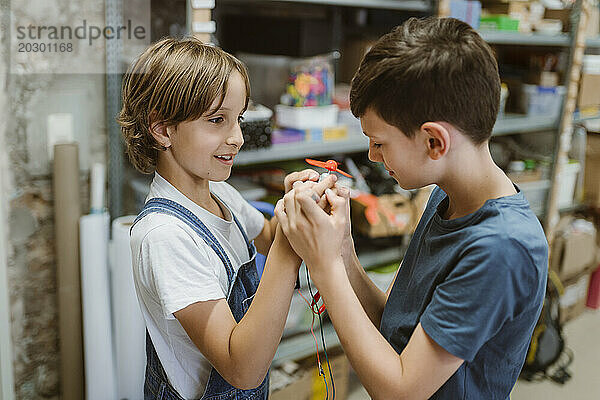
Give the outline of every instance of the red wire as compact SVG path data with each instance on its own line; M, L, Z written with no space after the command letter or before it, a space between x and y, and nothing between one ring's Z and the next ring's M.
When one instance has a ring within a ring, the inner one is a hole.
M314 308L311 305L305 297L304 297L299 289L297 289L297 290L300 295L311 309L312 319L310 331L315 341L316 348L317 350L316 352L317 360L319 368L319 374L321 374L321 369L322 369L320 360L318 340L317 339L313 329L314 328L315 314Z

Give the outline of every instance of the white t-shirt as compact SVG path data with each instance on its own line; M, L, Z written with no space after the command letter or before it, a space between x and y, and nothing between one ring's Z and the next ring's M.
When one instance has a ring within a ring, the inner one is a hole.
M202 397L212 366L190 339L173 313L197 302L225 298L228 290L228 278L224 264L213 250L193 229L176 217L160 213L150 213L140 220L132 229L130 242L132 253L134 283L141 308L150 336L170 383L183 398L192 399ZM173 200L194 213L214 235L224 249L235 271L249 260L248 249L241 233L231 215L232 211L247 233L249 240L253 240L263 230L264 216L244 200L234 188L225 182L209 182L210 191L227 204L221 206L227 220L219 218L193 202L156 172L146 200L157 197Z

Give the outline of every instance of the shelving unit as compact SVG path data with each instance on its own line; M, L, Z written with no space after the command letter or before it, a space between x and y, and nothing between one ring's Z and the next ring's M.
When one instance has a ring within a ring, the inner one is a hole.
M261 2L266 3L289 3L306 4L334 6L377 9L398 10L428 12L431 8L429 2L417 0L222 0L220 1L240 4Z
M360 132L350 132L347 140L324 143L296 143L284 145L277 145L267 149L244 151L237 156L235 166L242 166L308 157L317 157L332 154L354 153L368 150L368 139ZM119 96L114 94L118 92L120 76L111 75L107 83L108 90L107 125L109 132L109 184L111 215L116 216L120 215L122 209L121 196L124 172L123 147L118 127L114 120L114 111L119 109ZM433 1L410 0L406 1L382 0L217 0L221 3L249 5L256 3L266 4L273 3L291 3L329 7L338 10L342 8L362 8L405 11L419 13L433 13ZM532 34L480 31L481 36L491 44L519 46L544 47L568 47L573 45L573 33L562 34L555 36ZM558 139L560 121L546 118L508 115L499 119L494 127L493 136L500 136L527 133L554 131ZM287 360L296 359L306 356L314 352L314 341L309 334L299 335L285 339L278 348L273 365L276 366ZM400 246L383 250L363 251L359 256L361 263L367 268L380 264L398 261L404 256L405 247ZM325 338L330 348L340 343L332 325L325 325L324 330ZM115 65L120 59L120 49L107 47L107 65ZM586 46L600 48L600 37L585 40ZM122 0L110 0L112 13L116 13L122 5ZM588 119L600 118L599 116L576 118L573 122L581 122ZM570 73L570 69L564 73L567 77Z
M245 151L241 151L235 159L235 165L240 166L294 159L311 156L315 157L333 154L339 154L360 152L368 150L368 140L361 132L351 131L345 140L326 142L303 142L275 145L269 148ZM493 131L493 136L498 136L522 133L527 133L552 130L557 128L559 120L553 120L543 116L507 115L497 121Z

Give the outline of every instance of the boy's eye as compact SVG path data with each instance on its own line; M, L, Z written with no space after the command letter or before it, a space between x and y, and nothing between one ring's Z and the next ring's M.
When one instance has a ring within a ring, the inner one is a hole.
M220 123L224 121L223 117L214 117L216 118L212 118L208 120L210 122L216 124Z

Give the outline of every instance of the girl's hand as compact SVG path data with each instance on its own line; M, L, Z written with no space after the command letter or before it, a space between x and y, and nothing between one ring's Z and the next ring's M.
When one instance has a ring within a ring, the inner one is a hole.
M288 193L292 188L295 182L318 181L319 177L319 173L314 170L310 169L306 169L298 172L293 172L287 175L284 180L285 193Z

